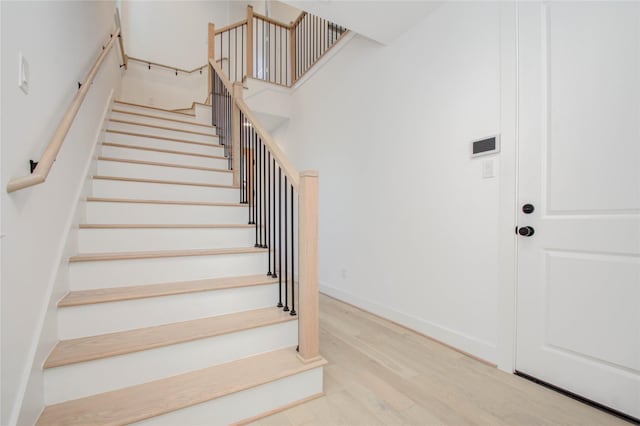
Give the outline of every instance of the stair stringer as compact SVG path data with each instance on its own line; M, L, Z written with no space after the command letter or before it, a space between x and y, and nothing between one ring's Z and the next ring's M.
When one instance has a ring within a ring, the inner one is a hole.
M111 89L99 121L101 125L96 131L95 136L92 140L92 149L83 174L84 178L81 185L79 185L75 197L76 203L70 211L72 212L65 226L66 238L61 242L58 266L52 273L47 296L48 303L42 307L42 316L37 340L33 342L32 359L28 380L23 395L23 401L30 401L29 405L23 402L16 424L34 424L44 407L44 372L42 367L46 359L58 340L57 313L57 303L69 290L69 264L66 260L77 251L77 239L78 225L85 220L84 203L79 202L91 194L92 185L90 177L97 171L97 161L100 142L104 137L109 117L113 108L115 97L115 89Z

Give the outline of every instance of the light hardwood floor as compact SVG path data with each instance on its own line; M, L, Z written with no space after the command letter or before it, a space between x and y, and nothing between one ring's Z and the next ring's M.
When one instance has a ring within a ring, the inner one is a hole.
M622 420L516 376L505 373L406 329L328 297L320 296L320 329L321 353L329 362L324 371L325 396L257 421L251 425L518 425L629 425Z

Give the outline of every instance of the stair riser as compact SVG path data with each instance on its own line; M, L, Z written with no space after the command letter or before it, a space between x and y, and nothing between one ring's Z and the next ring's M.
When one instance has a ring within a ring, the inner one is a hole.
M181 120L191 122L198 122L194 115L181 114L160 110L124 104L118 102L114 102L113 108L120 110L140 113L152 115L167 118Z
M140 123L173 128L204 133L216 134L215 129L216 128L199 126L199 125L183 123L175 121L159 119L124 113L117 112L113 111L110 118L126 121L138 122ZM159 116L151 111L144 114L155 116ZM189 121L188 119L178 118L181 121ZM120 110L119 105L116 105L116 109ZM206 124L210 124L210 121Z
M69 265L69 277L71 291L147 284L180 281L185 281L239 275L266 274L267 270L267 253L247 253L243 254L175 257L147 259L100 261L80 262L74 262Z
M297 345L297 321L287 322L164 347L45 370L44 376L46 405L109 391L224 363L262 353Z
M87 223L104 224L178 224L182 223L203 224L217 223L232 224L247 224L248 218L248 207L242 207L183 205L128 203L96 202L86 202Z
M253 247L255 243L255 228L153 228L115 229L80 229L78 233L78 245L80 253L88 253L130 251L177 250L237 247Z
M180 130L175 130L161 129L144 125L132 124L109 121L107 125L108 129L135 133L139 133L158 136L174 138L213 144L219 144L218 138L212 134L208 135L196 134L187 132ZM165 127L172 128L172 126L162 126ZM137 120L131 120L134 122Z
M170 167L130 163L126 163L114 161L98 161L97 175L147 179L168 180L211 184L230 185L234 182L232 173Z
M161 162L180 165L205 167L228 170L229 161L226 159L220 159L194 156L159 152L118 147L102 146L101 151L101 156L116 158L137 160L155 162Z
M213 144L209 145L203 145L187 143L176 141L159 139L147 137L116 133L105 132L105 141L110 142L150 148L169 150L208 155L213 156L224 156L224 151L222 146Z
M59 339L64 340L129 330L238 312L275 306L278 300L278 286L274 284L266 285L156 297L114 302L58 308L58 325Z
M311 370L219 398L200 404L138 422L132 424L140 426L162 426L218 424L229 424L271 411L287 405L322 393L322 375L323 367Z

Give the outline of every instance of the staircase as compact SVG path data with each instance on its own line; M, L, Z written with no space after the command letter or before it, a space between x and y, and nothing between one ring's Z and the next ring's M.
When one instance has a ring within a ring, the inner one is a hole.
M92 192L84 204L84 219L77 230L78 254L69 258L69 292L58 304L57 314L59 341L44 364L45 408L37 424L126 424L133 423L177 425L226 424L242 421L322 394L322 367L325 362L321 357L304 363L297 355L298 318L278 307L278 281L265 273L269 249L255 246L256 225L248 225L249 206L239 203L239 187L233 185L233 176L209 116L204 116L115 101L91 180Z

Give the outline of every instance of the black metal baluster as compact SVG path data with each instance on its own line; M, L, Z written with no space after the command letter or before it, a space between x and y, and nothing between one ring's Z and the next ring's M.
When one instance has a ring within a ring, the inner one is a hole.
M325 19L321 19L321 32L320 36L321 50L323 53L326 48L325 37L326 24L326 20Z
M271 154L269 150L267 150L267 155L266 176L267 174L266 183L267 188L266 191L267 200L266 207L267 212L266 223L266 246L268 249L268 270L267 275L272 277L271 264L271 243L270 236L271 232L270 228L271 218L271 205L272 199L270 191L271 183Z
M292 306L290 314L292 316L296 316L295 305L295 266L294 259L295 248L294 241L294 190L293 183L290 187L291 199L291 219L290 217L291 223L291 292Z
M255 247L258 247L257 240L258 242L257 217L257 148L256 150L257 145L255 129L251 133L252 143L252 166L253 170L252 177L252 187L251 191L252 195L253 213L253 223L255 226Z
M261 141L260 137L256 133L257 162L256 171L257 172L256 179L256 202L257 212L256 218L257 240L256 247L262 247L261 234L261 228L260 230L261 222L261 179Z
M288 244L287 233L287 178L285 174L284 179L284 185L285 191L284 202L284 224L285 222L284 231L284 277L285 301L285 306L283 310L286 312L289 311L288 302L289 304L288 293L288 281L287 258L287 253L288 249L287 244Z
M279 220L278 229L278 258L279 298L279 302L277 307L283 307L282 298L282 195L282 170L279 165L278 172L278 193L279 191L278 200L278 222Z
M272 173L271 177L272 183L272 187L271 191L272 197L272 209L271 216L272 220L271 235L271 247L273 251L273 257L272 277L275 278L277 277L276 268L276 196L275 185L276 185L275 172L276 166L275 155L272 161Z
M244 56L245 49L244 45L245 31L245 25L241 26L241 76L241 80L245 78L243 77L247 74L245 72L244 61Z
M213 86L215 82L215 73L213 72L213 68L210 64L209 67L209 74L211 77L211 94L210 92L211 98L211 125L215 127L215 118L213 115L216 113L215 106L213 103L213 95L214 89L213 91ZM216 132L217 134L217 129Z
M236 155L240 155L240 170L238 170L238 176L240 176L239 182L240 186L240 204L244 204L244 184L243 186L244 178L243 168L244 158L244 150L242 145L244 138L244 115L240 110L240 128L236 130L239 132L240 138L240 152Z
M261 234L262 248L267 248L266 239L266 232L267 218L266 213L267 209L266 204L266 193L265 189L266 180L265 171L266 151L266 147L264 142L262 140L262 164L261 168L262 172L262 178L261 182L262 186L261 190L262 192L262 199L261 203L262 209L262 216L261 220L262 226Z
M255 131L251 128L250 138L251 136L251 166L252 170L251 183L251 192L252 214L252 224L256 225L256 170L257 164L256 166ZM257 227L256 229L256 245L257 243Z

